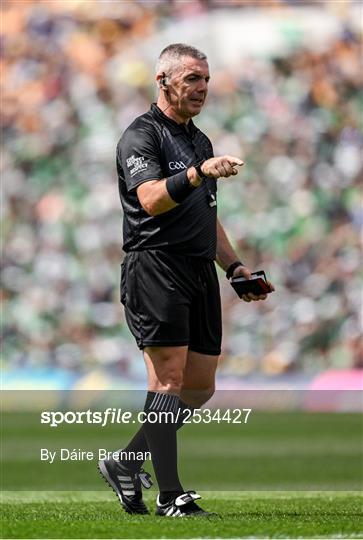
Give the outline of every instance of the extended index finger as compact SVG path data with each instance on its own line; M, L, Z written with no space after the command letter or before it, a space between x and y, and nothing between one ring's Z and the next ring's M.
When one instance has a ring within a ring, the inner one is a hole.
M227 159L232 166L238 165L241 166L244 164L243 160L240 159L240 158L228 155L227 156L226 154L225 159Z

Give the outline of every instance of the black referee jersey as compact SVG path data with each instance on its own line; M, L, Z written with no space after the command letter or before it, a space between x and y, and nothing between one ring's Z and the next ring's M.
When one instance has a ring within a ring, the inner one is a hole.
M217 217L216 204L216 180L211 178L206 179L178 206L158 216L149 216L142 207L136 193L136 187L145 182L154 179L162 179L181 173L201 159L213 158L213 149L210 140L190 120L188 126L177 123L166 115L153 103L148 112L140 116L126 129L117 146L117 168L120 197L124 213L123 226L123 248L125 252L157 249L185 255L212 260L216 259L216 221Z

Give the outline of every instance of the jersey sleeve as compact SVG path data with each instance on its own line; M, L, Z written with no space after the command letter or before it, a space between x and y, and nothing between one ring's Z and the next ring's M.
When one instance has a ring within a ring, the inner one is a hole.
M121 166L127 189L129 192L141 184L149 180L156 179L160 179L163 177L160 162L160 150L158 142L155 135L148 129L141 127L131 129L127 129L117 147L117 158Z

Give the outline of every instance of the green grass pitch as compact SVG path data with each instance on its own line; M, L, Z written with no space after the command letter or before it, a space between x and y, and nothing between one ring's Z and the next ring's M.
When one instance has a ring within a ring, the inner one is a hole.
M206 426L191 425L180 431L180 473L186 489L196 489L202 496L201 506L219 515L211 518L162 518L154 516L156 490L145 491L145 498L152 514L148 516L129 516L122 509L116 497L101 479L96 470L96 462L56 462L52 464L39 461L39 449L45 447L95 449L103 447L113 450L126 442L134 430L135 426L110 426L99 432L92 426L69 425L54 429L40 424L38 414L4 414L2 421L2 538L355 538L363 538L362 507L362 417L358 414L330 414L291 412L267 413L254 410L247 425L214 424ZM150 463L145 467L153 473Z
M3 538L252 538L363 538L362 513L362 498L359 494L350 492L251 492L247 493L229 492L202 492L204 507L219 514L215 517L182 519L151 516L130 516L123 512L112 493L92 492L5 492L3 496ZM154 499L148 495L146 499L150 509L154 508Z

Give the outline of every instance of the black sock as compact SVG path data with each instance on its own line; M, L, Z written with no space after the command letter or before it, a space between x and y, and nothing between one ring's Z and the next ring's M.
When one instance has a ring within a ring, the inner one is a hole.
M149 448L146 440L143 425L136 433L129 443L125 448L118 450L118 453L122 451L126 453L130 456L132 451L133 453L142 452L144 456L146 452L149 451ZM128 460L122 459L122 463L132 472L135 473L139 472L139 471L144 463L145 462L141 460L137 460L129 459Z
M176 429L178 430L185 425L184 422L186 420L191 423L192 422L191 418L193 414L193 412L195 408L189 405L184 402L179 398L179 409L180 409L178 421L176 425Z
M184 491L179 479L177 467L177 447L176 426L171 417L176 414L179 403L179 397L157 392L152 392L148 391L144 411L149 417L149 421L144 422L144 434L151 454L153 466L159 487L160 495L159 494L160 502L163 503L173 499ZM168 418L160 415L161 412L168 413ZM153 422L154 418L157 418L158 422Z
M129 443L126 448L122 449L123 451L128 453L132 452L136 453L141 451L144 455L149 450L148 444L144 432L144 426L142 426L137 432ZM194 408L186 404L186 403L179 399L179 403L178 405L180 410L178 422L175 425L177 431L184 425L184 419L191 420L189 413L185 412L189 410L193 413ZM140 460L129 460L126 462L124 462L128 469L135 473L139 471L142 466L144 462Z

